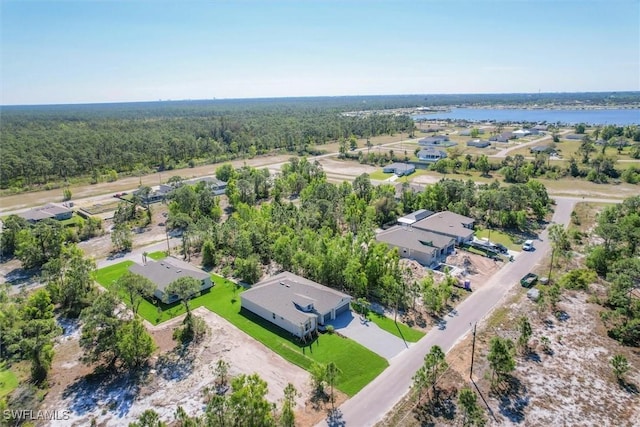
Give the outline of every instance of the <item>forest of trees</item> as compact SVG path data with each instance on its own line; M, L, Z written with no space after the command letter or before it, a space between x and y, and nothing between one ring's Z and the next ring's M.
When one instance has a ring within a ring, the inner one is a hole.
M61 108L16 108L4 110L0 128L2 136L3 159L0 163L0 188L17 190L34 185L81 176L90 176L93 182L116 179L119 174L140 174L156 169L161 170L201 163L211 163L239 157L249 157L275 151L314 153L316 145L355 135L360 138L411 131L415 122L407 115L376 114L363 117L353 117L342 115L345 105L340 103L316 105L308 101L299 104L275 103L256 106L250 103L237 105L222 103L178 104L185 106L156 104L138 104L140 109L127 110L128 115L121 115L121 110L112 110L109 105Z
M220 268L222 272L253 284L261 278L263 269L271 263L325 285L344 290L357 298L376 299L388 304L408 305L409 299L402 284L405 280L397 252L374 240L374 229L396 221L398 216L423 208L435 211L448 210L475 217L481 222L497 227L527 230L536 227L537 221L542 220L548 211L550 202L546 189L536 181L503 187L496 183L477 187L472 181L443 180L416 193L408 187L403 188L399 200L396 199L396 188L391 185L374 186L366 173L357 177L352 184L345 182L339 185L328 183L320 164L308 162L306 158L292 158L277 177L270 176L268 171L245 167L236 169L224 164L217 173L228 180L227 194L233 211L226 221L219 223L210 210L200 210L197 193L193 190L183 190L173 195L170 204L168 226L182 230L185 255L202 250L203 261L207 266ZM183 192L193 195L183 198ZM269 199L273 203L259 203Z

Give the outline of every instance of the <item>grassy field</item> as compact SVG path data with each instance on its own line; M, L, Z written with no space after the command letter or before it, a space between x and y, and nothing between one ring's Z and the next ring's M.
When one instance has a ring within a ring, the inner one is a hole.
M7 368L6 367L4 362L0 364L0 399L12 392L18 385L18 379L14 372Z
M148 257L152 259L157 261L163 259L167 257L167 253L164 251L155 251L157 252L152 252L147 254Z
M384 370L388 365L387 361L354 341L335 335L323 334L310 344L301 344L286 331L255 315L241 308L239 295L245 289L232 282L216 275L212 275L214 287L190 301L191 309L203 306L224 318L237 327L292 363L308 370L314 362L325 364L333 361L342 372L337 383L337 388L350 396L355 394ZM143 301L139 310L140 315L154 325L185 313L184 305L180 303L171 305L155 305L147 301ZM127 261L98 270L96 280L108 289L118 277L125 273L131 262Z
M382 329L408 342L418 342L425 334L424 332L413 329L406 325L400 322L394 322L394 320L384 315L374 313L370 315L370 320Z
M516 250L520 250L520 241L514 241L513 236L501 231L493 229L477 229L475 232L475 236L478 238L486 238L490 237L490 241L493 243L501 243L509 249Z

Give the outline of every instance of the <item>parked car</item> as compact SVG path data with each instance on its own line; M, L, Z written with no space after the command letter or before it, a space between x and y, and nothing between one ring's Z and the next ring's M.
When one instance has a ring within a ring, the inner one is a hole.
M537 282L538 278L539 277L535 274L533 273L529 273L523 277L520 281L521 286L525 287L526 288L530 288Z
M502 244L498 243L495 244L495 245L499 252L503 254L508 254L508 248Z
M533 240L526 240L523 245L522 248L522 249L526 251L530 251L534 250L534 245Z

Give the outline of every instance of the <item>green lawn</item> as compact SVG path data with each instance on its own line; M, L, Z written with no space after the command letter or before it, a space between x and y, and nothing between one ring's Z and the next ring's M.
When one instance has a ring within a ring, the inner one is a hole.
M370 178L374 180L384 181L394 175L392 174L394 173L385 173L380 170L381 171L375 171L369 174Z
M0 366L0 399L12 392L18 385L18 379L14 372L6 368L3 362Z
M325 364L333 361L342 372L335 386L351 397L382 372L389 365L386 360L357 343L336 334L323 334L311 344L302 345L287 332L250 312L241 309L239 295L245 289L232 282L217 275L212 275L214 287L190 301L191 309L203 306L216 313L290 362L308 370L313 362ZM177 316L185 312L184 305L180 303L171 305L155 305L147 301L143 301L139 310L140 315L154 325ZM126 261L97 271L96 280L108 289L120 275L124 274L132 262Z
M418 342L425 334L424 332L413 329L401 322L394 322L394 320L384 315L372 313L369 318L378 326L382 329L408 342Z
M492 229L477 229L474 235L478 238L490 238L491 243L501 243L509 249L514 250L520 250L520 245L514 241L510 235L504 232L498 230Z
M167 253L164 251L156 251L154 252L148 253L147 256L152 259L157 261L163 259L167 257Z

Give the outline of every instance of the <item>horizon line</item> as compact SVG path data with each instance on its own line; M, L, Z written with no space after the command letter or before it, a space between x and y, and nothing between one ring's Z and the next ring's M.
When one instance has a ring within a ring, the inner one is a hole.
M495 92L437 93L372 94L332 95L316 95L282 96L248 97L200 98L168 99L123 101L110 101L84 102L86 101L63 103L40 103L18 104L0 104L0 108L11 107L38 107L75 106L127 104L133 104L171 102L176 102L227 101L272 100L334 98L352 98L375 97L401 97L424 96L476 96L499 95L542 95L565 94L611 94L620 93L633 94L635 93L640 94L640 90L613 90L591 91L565 91L535 92Z

